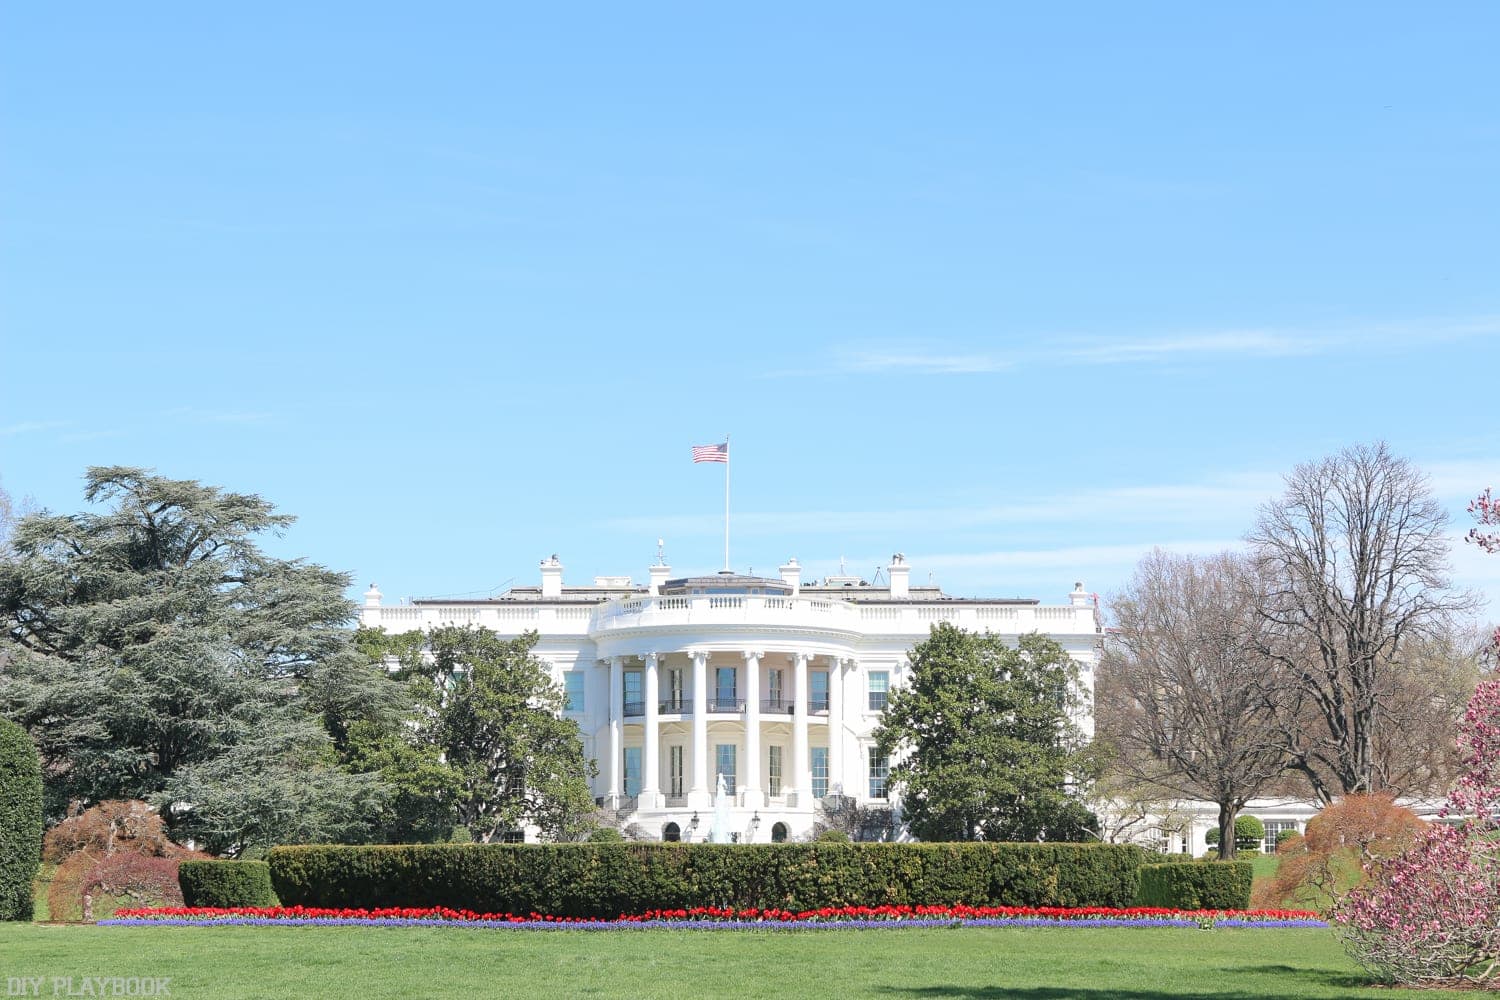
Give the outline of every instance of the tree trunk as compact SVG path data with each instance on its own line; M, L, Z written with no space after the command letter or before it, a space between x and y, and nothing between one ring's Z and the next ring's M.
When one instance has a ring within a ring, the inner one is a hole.
M1236 855L1235 826L1238 808L1234 802L1219 802L1219 856L1221 861L1233 861Z

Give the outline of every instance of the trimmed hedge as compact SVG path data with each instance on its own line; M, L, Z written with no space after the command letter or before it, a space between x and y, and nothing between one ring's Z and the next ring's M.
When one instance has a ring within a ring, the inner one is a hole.
M1250 900L1253 866L1250 862L1218 862L1208 861L1143 865L1139 874L1139 891L1135 899L1136 905L1185 909L1248 909Z
M186 907L255 907L276 905L277 899L272 888L270 865L263 861L202 860L181 862L178 872L178 880Z
M1234 827L1236 847L1237 851L1257 852L1266 832L1263 822L1253 815L1246 814L1237 817ZM1207 829L1205 840L1210 847L1218 847L1220 836L1217 826Z
M648 910L711 906L803 909L853 905L969 903L973 905L1128 906L1135 894L1142 849L1131 845L1081 844L800 844L744 845L628 843L624 844L320 846L276 847L267 854L274 887L284 905L343 907L448 907L485 912L607 918Z
M43 833L43 795L40 760L34 743L23 728L5 719L0 719L0 921L14 920L29 921L33 913L33 883L40 865Z

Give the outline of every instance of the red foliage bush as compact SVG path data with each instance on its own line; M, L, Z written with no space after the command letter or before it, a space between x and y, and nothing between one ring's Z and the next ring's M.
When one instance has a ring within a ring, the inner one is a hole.
M144 802L136 800L114 800L86 809L75 809L44 836L44 859L59 866L47 893L52 920L102 919L120 906L175 906L183 902L177 879L178 864L185 859L207 857L171 842L160 816Z
M1353 883L1362 882L1372 864L1405 851L1426 825L1408 808L1397 806L1389 794L1360 795L1354 793L1325 808L1308 823L1305 834L1278 843L1279 864L1275 876L1256 890L1253 901L1258 907L1307 903L1328 912Z

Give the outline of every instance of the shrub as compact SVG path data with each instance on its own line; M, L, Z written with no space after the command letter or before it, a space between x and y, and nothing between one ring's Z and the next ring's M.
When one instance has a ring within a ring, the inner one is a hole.
M205 856L174 844L166 834L160 815L142 800L110 800L85 810L75 807L66 818L47 832L43 844L43 859L58 866L47 892L49 914L52 920L102 919L111 915L117 907L182 906L177 874L179 860Z
M851 838L848 833L840 829L832 828L820 831L814 839L816 842L829 843L851 843Z
M1365 873L1379 860L1398 855L1410 845L1426 824L1410 810L1396 805L1389 794L1366 795L1352 794L1325 808L1308 822L1304 836L1277 841L1281 861L1273 878L1256 890L1255 903L1272 909L1283 905L1329 911L1346 892L1365 878Z
M586 839L589 843L623 843L626 838L619 830L612 827L599 827L591 832Z
M723 845L654 843L521 845L306 846L273 848L268 857L274 889L285 905L387 907L444 906L486 912L537 913L582 917L612 917L627 913L703 905L803 909L850 905L969 903L975 905L1127 906L1134 896L1142 849L1127 844L822 844Z
M202 860L181 862L178 874L184 905L214 907L271 906L277 902L272 886L269 864L262 861Z
M1237 817L1235 824L1235 842L1237 851L1254 851L1258 849L1259 843L1265 836L1264 824L1257 818L1248 814ZM1206 832L1205 841L1211 847L1217 847L1220 839L1220 833L1217 827L1212 827Z
M30 920L32 916L33 883L40 865L43 827L42 786L40 761L34 744L23 728L0 718L0 920Z
M1258 851L1265 836L1265 827L1261 820L1252 815L1242 815L1237 818L1235 824L1236 851Z
M1135 900L1136 905L1185 909L1245 909L1249 906L1253 869L1250 862L1205 862L1150 864L1141 867L1139 875L1139 890Z

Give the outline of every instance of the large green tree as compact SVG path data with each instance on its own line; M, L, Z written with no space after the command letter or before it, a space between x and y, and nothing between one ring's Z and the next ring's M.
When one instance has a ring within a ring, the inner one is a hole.
M930 841L1015 841L1092 839L1097 833L1097 819L1076 798L1072 789L1092 771L1091 760L1072 715L1080 708L1075 665L1062 646L1039 634L1022 635L1017 646L1009 646L999 635L971 633L943 622L933 627L928 639L911 650L911 683L893 691L875 736L878 751L897 759L890 771L890 783L902 793L902 811L912 833Z
M457 809L464 790L461 772L446 759L434 726L442 701L426 658L427 636L426 632L385 633L383 629L360 627L353 642L369 661L402 683L404 712L393 722L375 717L362 718L344 727L339 751L347 770L377 773L387 793L372 818L370 839L392 843L444 842L451 838L459 821Z
M425 675L429 701L421 728L425 742L441 751L442 759L458 773L457 818L477 840L489 841L530 821L551 839L572 839L591 826L594 805L588 783L596 768L584 755L577 723L561 716L565 694L533 650L539 636L533 632L507 641L484 629L449 626L432 630L427 636L427 655L411 663L411 670Z
M84 497L102 510L69 515L33 514L14 524L11 552L0 560L0 710L28 728L43 755L50 811L59 815L70 801L146 798L161 804L177 839L188 836L221 851L282 839L354 839L380 787L377 776L350 774L339 766L339 745L355 722L372 718L387 726L401 707L399 687L351 645L348 576L305 561L272 558L259 548L257 537L281 531L293 521L261 498L125 467L90 468Z

